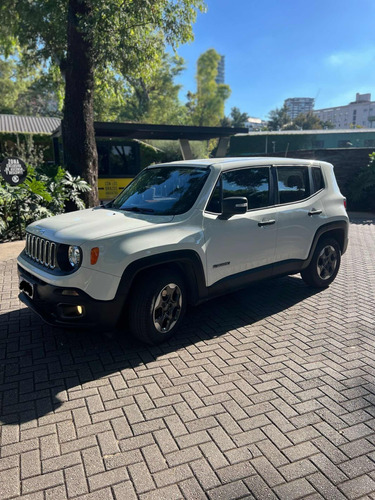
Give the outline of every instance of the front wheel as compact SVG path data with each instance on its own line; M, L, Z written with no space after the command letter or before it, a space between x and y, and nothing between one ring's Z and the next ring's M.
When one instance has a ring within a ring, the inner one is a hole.
M339 270L341 259L341 253L340 246L334 238L325 238L319 242L315 250L311 261L308 267L301 272L302 279L309 285L318 288L324 288L329 286L335 278Z
M165 341L175 334L181 322L186 310L186 300L187 296L184 282L180 274L174 271L165 269L151 271L149 275L143 274L139 279L135 287L131 292L131 297L129 307L129 321L131 333L137 338L146 343L151 345L155 345Z

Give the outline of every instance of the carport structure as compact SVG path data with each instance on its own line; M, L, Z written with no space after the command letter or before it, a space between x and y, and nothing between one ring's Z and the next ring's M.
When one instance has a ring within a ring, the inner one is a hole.
M224 157L226 153L229 142L230 136L240 133L247 133L247 129L238 127L234 128L230 127L208 127L188 126L160 125L133 123L113 123L95 122L95 132L97 137L122 137L130 139L137 139L141 140L145 139L162 140L178 140L183 158L187 160L192 159L192 153L189 141L201 141L215 138L219 138L219 142L215 157Z
M187 160L192 159L192 153L189 141L201 141L215 138L219 139L218 146L215 157L224 157L226 153L229 142L230 136L240 133L247 133L247 129L239 127L210 127L165 125L143 124L141 123L95 122L94 126L96 138L116 138L144 140L178 140L183 158ZM57 150L57 139L61 134L61 126L53 135L55 147L55 155Z

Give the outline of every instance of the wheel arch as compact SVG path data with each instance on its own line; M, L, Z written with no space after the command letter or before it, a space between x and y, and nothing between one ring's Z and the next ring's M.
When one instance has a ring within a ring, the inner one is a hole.
M193 250L181 250L149 256L142 258L131 263L124 271L121 278L119 288L119 293L123 298L123 305L125 306L131 289L142 276L147 277L147 273L154 269L158 269L163 268L176 270L182 275L188 292L188 303L193 305L197 303L203 294L206 287L205 282L205 278L203 266L199 255Z
M336 221L324 225L319 228L315 234L310 250L308 258L304 263L303 268L307 268L310 263L313 256L315 250L319 242L324 238L331 237L335 239L338 243L340 247L341 254L344 254L347 248L348 240L348 221Z

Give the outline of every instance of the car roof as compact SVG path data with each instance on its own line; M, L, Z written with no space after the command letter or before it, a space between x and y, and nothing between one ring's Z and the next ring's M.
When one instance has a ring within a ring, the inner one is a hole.
M202 168L214 167L215 169L222 170L228 170L239 167L270 165L285 166L300 165L310 165L314 164L325 165L330 165L328 163L314 160L300 159L269 157L226 157L224 158L212 158L206 159L186 160L176 161L164 164L152 165L151 167L174 165L178 166Z

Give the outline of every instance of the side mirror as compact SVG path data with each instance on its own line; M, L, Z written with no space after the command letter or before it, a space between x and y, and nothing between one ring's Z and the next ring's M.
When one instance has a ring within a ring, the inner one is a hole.
M243 214L247 212L248 208L248 201L246 197L228 197L223 199L222 204L222 212L219 218L225 220L229 219L232 216L238 214Z

